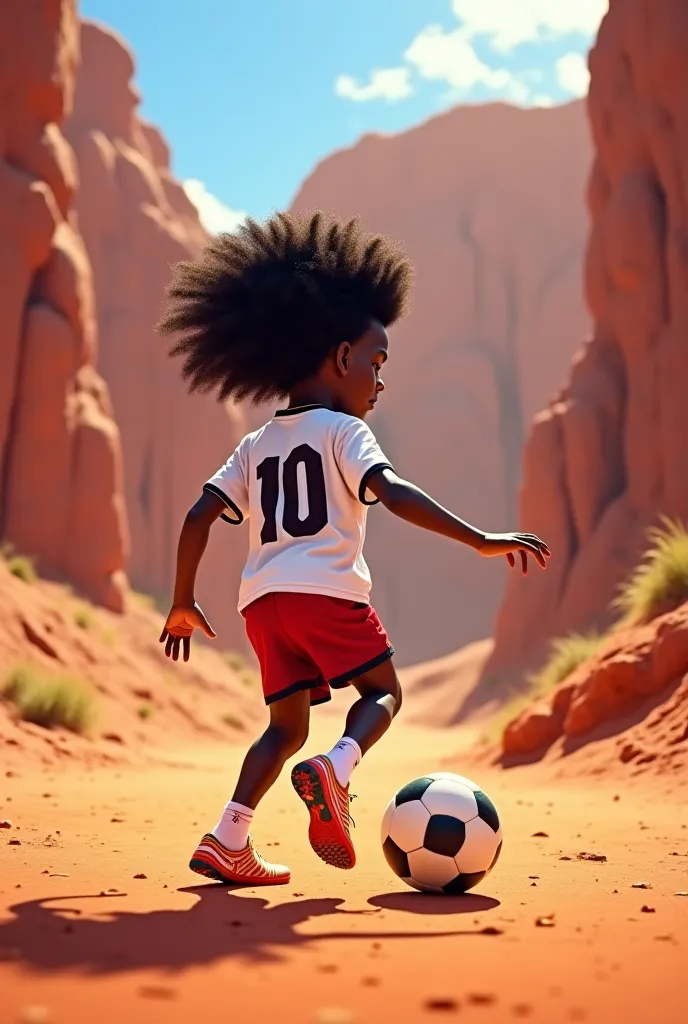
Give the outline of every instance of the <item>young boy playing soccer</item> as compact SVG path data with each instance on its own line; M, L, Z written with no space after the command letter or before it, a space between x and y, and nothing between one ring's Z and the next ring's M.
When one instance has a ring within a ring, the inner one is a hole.
M249 551L239 590L239 607L261 668L263 691L270 715L269 726L247 753L233 795L216 826L202 838L189 866L198 873L227 883L280 884L290 881L289 868L266 862L254 848L249 831L255 808L278 777L286 760L306 743L311 705L330 700L330 690L352 685L360 695L347 715L344 735L330 752L303 760L292 769L292 784L310 812L310 845L324 862L342 869L354 867L355 854L350 835L349 779L360 758L382 737L402 704L391 643L369 600L371 578L362 554L368 505L379 503L408 522L468 545L485 557L506 556L512 568L519 553L526 574L528 552L545 568L548 546L533 534L488 534L465 523L395 473L365 421L385 388L380 374L388 355L387 329L406 311L412 269L403 253L385 238L366 236L356 220L345 224L318 213L303 219L280 213L262 225L250 220L234 234L213 238L199 260L177 265L160 331L180 335L169 354L185 356L182 373L192 390L218 390L218 400L289 401L260 429L246 436L225 464L204 485L202 495L186 516L179 541L174 601L160 639L168 656L188 660L193 629L216 636L194 598L195 576L214 520L249 524Z

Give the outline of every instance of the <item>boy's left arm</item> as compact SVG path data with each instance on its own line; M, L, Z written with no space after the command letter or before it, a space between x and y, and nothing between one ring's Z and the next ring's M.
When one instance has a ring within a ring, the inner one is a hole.
M511 567L515 566L516 554L520 554L523 574L527 574L528 566L527 555L531 554L542 568L546 568L546 559L551 553L546 543L532 533L487 533L468 524L446 509L415 485L397 476L392 469L382 468L370 476L367 482L367 488L374 493L383 505L396 515L415 525L468 545L485 557L506 556Z

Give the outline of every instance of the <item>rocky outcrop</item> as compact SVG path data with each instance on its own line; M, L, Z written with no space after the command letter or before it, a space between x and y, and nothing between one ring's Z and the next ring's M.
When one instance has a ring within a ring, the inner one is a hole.
M75 0L10 0L0 6L0 323L0 535L36 559L41 574L68 578L88 596L114 610L122 609L126 587L124 568L128 539L123 499L120 439L105 383L94 368L97 340L92 270L75 215L74 198L79 178L74 154L59 127L71 107L79 54L79 32Z
M646 625L612 634L594 657L574 671L555 691L524 711L506 726L502 739L503 762L510 763L530 755L541 755L558 740L564 752L599 736L594 732L611 722L619 733L616 756L617 761L635 766L657 762L676 770L685 768L688 743L688 605L684 605ZM631 735L622 727L630 724L623 719L636 713L636 731Z
M132 540L129 571L133 584L165 601L171 597L177 542L184 515L198 497L203 483L227 458L246 429L242 411L217 405L210 397L189 396L180 378L178 363L168 360L166 347L154 333L174 262L195 258L208 238L189 199L170 171L170 152L159 130L141 120L137 111L139 96L132 82L135 64L125 44L114 32L86 21L81 26L81 63L72 115L65 130L75 152L82 181L77 198L79 221L94 270L100 340L98 367L110 386L115 414L121 430L125 462L125 490ZM213 532L199 574L198 596L223 645L234 646L244 643L243 625L235 610L237 585L244 558L245 531L234 531L220 522Z
M370 422L395 467L465 519L489 530L515 529L523 443L530 422L564 374L587 323L580 280L587 225L582 194L591 152L583 104L578 102L554 109L522 110L499 104L455 108L410 130L393 136L367 135L351 148L332 155L316 168L293 202L295 210L328 209L344 216L360 216L368 230L387 233L403 242L416 268L412 314L392 330L390 360L383 373L388 389ZM370 513L367 552L374 578L374 599L403 662L427 660L490 634L506 568L409 526L374 508ZM533 583L518 579L522 597Z
M675 0L612 0L590 55L591 82L588 106L596 153L587 193L592 221L585 271L587 301L594 320L594 334L576 358L564 389L536 420L526 447L520 522L548 539L553 552L550 568L522 587L519 580L511 580L497 620L495 650L486 672L494 674L516 671L543 658L547 638L609 622L609 606L617 587L643 554L647 529L661 514L688 521L688 499L685 442L688 432L688 405L684 395L688 369L686 326L688 322L688 213L684 187L688 174L688 125L686 121L688 28L683 6Z

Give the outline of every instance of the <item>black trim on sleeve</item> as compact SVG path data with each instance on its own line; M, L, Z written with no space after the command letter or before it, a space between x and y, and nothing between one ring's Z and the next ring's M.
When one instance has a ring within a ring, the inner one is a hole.
M274 417L282 417L294 415L317 409L323 409L328 407L316 403L306 405L286 408L278 410L274 413Z
M372 475L383 469L389 469L393 470L393 466L388 463L380 463L369 468L365 473L360 483L358 496L361 503L365 505L371 506L379 503L379 497L371 501L366 500L365 494L368 481Z
M381 654L362 665L348 672L327 681L332 689L337 689L347 686L353 680L383 663L394 655L395 651L392 646L388 646L387 650Z
M233 519L228 516L224 513L220 514L220 518L232 525L240 525L244 520L243 514L236 504L223 493L219 487L211 483L207 483L203 486L203 490L213 494L224 502L226 506L234 512L237 518Z

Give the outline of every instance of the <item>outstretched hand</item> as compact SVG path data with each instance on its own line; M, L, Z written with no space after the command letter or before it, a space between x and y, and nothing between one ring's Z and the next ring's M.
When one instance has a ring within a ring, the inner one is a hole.
M188 606L174 605L169 613L159 640L166 643L165 654L176 662L179 657L180 642L183 646L183 659L186 663L189 659L191 637L195 628L200 628L209 638L216 638L216 635L198 604Z
M516 565L516 554L520 554L523 576L528 573L528 554L534 557L542 569L547 567L546 558L550 557L551 553L546 543L534 534L526 533L506 533L504 534L487 534L478 552L485 557L493 557L505 555L511 568Z

